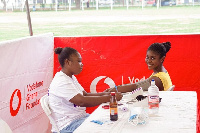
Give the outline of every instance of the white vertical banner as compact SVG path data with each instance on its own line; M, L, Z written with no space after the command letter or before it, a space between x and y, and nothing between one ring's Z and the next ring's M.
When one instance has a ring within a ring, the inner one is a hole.
M53 77L53 58L54 40L53 33L46 34L24 38L19 39L0 43L0 63L1 61L0 70L0 95L1 93L0 102L0 119L6 122L14 133L20 133L24 132L33 133L43 133L49 131L49 121L47 117L44 113L41 107L39 99L48 92L48 88Z

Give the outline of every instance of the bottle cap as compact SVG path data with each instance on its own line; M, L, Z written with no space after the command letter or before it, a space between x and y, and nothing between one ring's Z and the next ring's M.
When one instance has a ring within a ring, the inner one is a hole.
M111 96L115 96L115 92L111 92Z
M155 80L153 78L151 81L151 85L155 85Z

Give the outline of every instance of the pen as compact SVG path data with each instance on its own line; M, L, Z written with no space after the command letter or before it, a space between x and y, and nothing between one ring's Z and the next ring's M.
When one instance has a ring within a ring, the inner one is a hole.
M118 92L117 86L115 85L116 92Z

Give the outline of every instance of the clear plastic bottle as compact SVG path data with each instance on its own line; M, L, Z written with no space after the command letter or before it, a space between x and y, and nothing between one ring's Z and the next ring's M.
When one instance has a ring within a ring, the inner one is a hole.
M111 92L110 106L110 120L113 121L117 121L118 119L118 106L115 94L115 92Z
M148 89L148 100L149 114L154 114L158 113L159 107L159 89L155 84L155 80L153 79L152 78L151 85Z

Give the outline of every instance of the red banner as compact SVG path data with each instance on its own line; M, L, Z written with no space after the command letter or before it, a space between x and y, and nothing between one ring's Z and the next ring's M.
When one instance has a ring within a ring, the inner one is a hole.
M82 56L84 66L83 70L80 74L76 76L81 84L87 92L100 92L113 85L113 84L120 85L120 84L133 83L145 78L145 79L151 75L152 71L148 70L147 66L145 63L146 51L148 47L153 43L158 42L164 42L168 41L171 42L172 48L167 54L164 62L164 66L168 71L172 80L172 82L175 86L175 91L197 91L199 96L200 81L198 78L200 74L199 68L200 68L199 44L200 40L200 34L190 34L188 35L148 35L126 36L110 36L78 37L55 37L54 40L55 47L72 47L78 50ZM60 70L59 63L55 54L54 67L54 73ZM88 109L88 113L89 112L93 111Z

